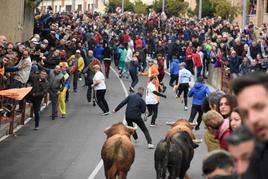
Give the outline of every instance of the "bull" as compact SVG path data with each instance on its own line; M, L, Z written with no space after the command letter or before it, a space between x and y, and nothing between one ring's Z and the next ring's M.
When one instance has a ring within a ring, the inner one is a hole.
M136 129L134 128L125 126L124 124L120 122L121 123L115 124L109 128L105 129L104 133L108 136L105 142L102 147L101 154L102 159L104 164L105 175L107 179L114 179L118 177L118 179L125 179L127 178L127 174L131 166L134 161L135 153L134 147L131 141L130 136L133 135Z
M167 170L168 170L169 174L168 179L177 179L175 178L184 179L186 176L186 171L189 169L191 161L193 158L194 153L194 149L199 145L192 141L196 138L195 137L192 131L194 125L186 120L184 119L180 119L175 122L170 124L171 126L166 135L165 139L162 139L157 145L154 155L156 175L156 179L165 179Z

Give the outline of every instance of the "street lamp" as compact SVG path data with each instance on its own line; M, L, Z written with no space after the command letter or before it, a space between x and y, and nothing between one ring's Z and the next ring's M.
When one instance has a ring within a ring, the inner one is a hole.
M199 9L198 18L201 19L202 17L202 0L199 0Z
M122 13L124 13L124 0L122 0Z
M247 0L243 0L243 23L242 21L243 25L243 27L244 29L247 23Z

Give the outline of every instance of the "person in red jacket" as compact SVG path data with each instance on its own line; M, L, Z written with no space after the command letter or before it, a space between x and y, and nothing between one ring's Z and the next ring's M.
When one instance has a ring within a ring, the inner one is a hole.
M160 52L157 56L157 60L158 68L159 73L158 78L160 84L159 88L160 86L160 90L159 91L165 92L166 88L166 86L162 83L164 82L162 82L165 75L164 64L164 58L162 54Z
M186 50L186 66L189 71L194 75L194 68L192 59L193 53L192 42L189 42L188 46Z
M138 36L140 35L136 35L135 40L135 49L138 50L142 49L142 41L140 37Z
M192 58L194 65L195 68L196 66L197 76L197 77L201 76L202 69L203 67L200 55L196 49L193 49L193 53Z

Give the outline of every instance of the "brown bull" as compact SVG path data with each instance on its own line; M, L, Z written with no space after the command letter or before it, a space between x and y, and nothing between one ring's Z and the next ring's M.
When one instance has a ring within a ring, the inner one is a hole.
M167 123L172 127L168 131L165 138L160 141L157 146L155 152L154 156L155 162L155 167L157 179L166 179L167 170L169 174L168 179L174 179L178 178L183 179L188 178L185 172L189 169L192 158L194 154L194 148L199 146L192 141L195 137L192 131L194 125L187 120L183 119L180 119L175 122Z
M136 128L126 127L123 123L119 122L121 123L115 124L111 127L106 129L104 131L107 136L107 138L102 148L101 155L104 165L105 175L107 179L114 179L118 177L118 179L126 179L127 175L128 172L131 166L134 161L135 153L133 144L131 143L130 136L135 133Z
M169 138L173 136L177 133L183 131L187 132L191 137L193 139L195 139L195 136L192 130L194 128L194 124L189 122L188 120L184 119L179 119L175 122L172 122L168 124L172 127L168 130L166 137Z

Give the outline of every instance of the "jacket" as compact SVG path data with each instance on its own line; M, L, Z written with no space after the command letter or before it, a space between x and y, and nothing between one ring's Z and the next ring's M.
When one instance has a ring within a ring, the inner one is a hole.
M49 86L49 81L48 83L47 79L40 81L38 75L31 75L29 79L29 83L31 84L32 88L31 93L30 91L30 95L31 95L36 98L43 98L46 93L47 93Z
M49 89L53 91L62 91L65 84L64 81L64 75L60 72L59 74L55 74L54 70L50 70L48 78L49 82Z
M137 49L141 49L142 47L142 40L140 38L136 38L135 41L135 48Z
M179 60L177 59L173 59L170 67L170 74L173 75L178 75L179 73L179 67L180 69L179 64Z
M94 50L93 51L93 56L100 60L104 59L103 58L103 55L104 51L103 47L100 47L102 46L98 44Z
M130 95L121 102L115 109L115 111L116 111L120 110L123 106L127 104L125 115L126 115L126 118L133 119L139 119L141 118L141 114L146 112L146 106L145 102L142 98L142 97L139 93L135 93L137 94Z
M192 87L188 94L189 97L193 97L192 104L195 105L202 105L206 96L209 96L211 92L210 91L208 87L209 86L207 86L203 83L198 82L194 85L193 89Z
M232 73L239 74L239 67L240 63L239 65L239 60L237 56L234 58L233 57L229 58L228 62L229 64L231 74Z

